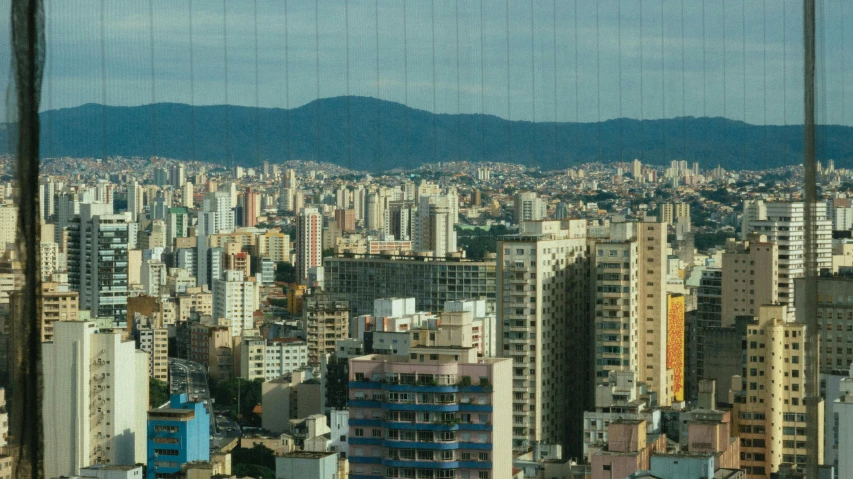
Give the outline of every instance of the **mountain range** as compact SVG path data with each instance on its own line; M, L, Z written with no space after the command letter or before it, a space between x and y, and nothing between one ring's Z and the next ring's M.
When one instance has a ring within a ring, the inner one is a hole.
M802 163L803 136L801 125L761 126L728 119L685 117L655 120L617 119L591 123L510 121L492 115L472 114L435 114L385 100L355 96L320 99L294 109L258 108L239 106L198 106L170 103L125 107L92 104L42 112L41 157L155 156L229 164L255 165L266 160L275 163L295 159L329 162L357 170L380 171L398 168L413 168L425 163L457 160L511 162L553 171L592 161L608 162L638 158L649 164L666 164L672 160L698 161L704 169L719 165L729 170L759 170ZM819 127L819 159L834 159L837 167L853 167L853 127L831 125ZM8 133L15 125L0 125L0 153L9 153Z

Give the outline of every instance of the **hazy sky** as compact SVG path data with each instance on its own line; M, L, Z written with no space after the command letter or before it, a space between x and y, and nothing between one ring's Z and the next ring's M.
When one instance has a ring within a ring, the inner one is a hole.
M795 123L802 120L802 37L801 0L641 0L565 0L240 0L116 0L45 0L48 54L42 109L69 107L91 102L124 105L148 104L152 101L209 104L232 104L295 108L317 98L351 94L377 97L440 113L489 113L506 118L542 121L589 121L619 117L723 116L755 123ZM841 6L845 0L825 0L826 122L848 124L846 80L852 51L853 30L843 19L853 13L853 5ZM9 77L9 65L0 64L0 81L5 90ZM9 52L9 35L0 35L0 52ZM8 18L3 14L0 31L9 32ZM0 0L0 11L8 12L10 0Z

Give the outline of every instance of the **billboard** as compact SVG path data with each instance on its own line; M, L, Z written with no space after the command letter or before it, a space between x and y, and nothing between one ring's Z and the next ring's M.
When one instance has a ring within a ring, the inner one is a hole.
M674 401L682 401L684 398L684 374L685 352L685 309L684 296L679 294L667 294L667 348L666 365L673 373L673 382L672 387Z

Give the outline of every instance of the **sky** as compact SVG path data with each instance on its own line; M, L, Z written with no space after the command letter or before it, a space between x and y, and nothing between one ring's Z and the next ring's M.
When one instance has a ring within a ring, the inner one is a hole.
M47 49L42 110L96 103L125 106L171 101L198 105L225 104L287 108L299 107L316 99L349 94L376 97L439 113L486 113L518 121L595 121L623 117L651 119L683 116L723 116L756 124L789 124L802 122L802 9L800 0L191 0L45 0ZM841 0L823 0L820 119L826 123L851 124L845 83L853 54L853 32L845 19L853 10ZM8 89L10 65L0 61L0 88ZM10 52L8 35L0 35L0 52ZM11 31L5 14L0 22L0 31ZM0 0L0 11L8 12L10 0Z

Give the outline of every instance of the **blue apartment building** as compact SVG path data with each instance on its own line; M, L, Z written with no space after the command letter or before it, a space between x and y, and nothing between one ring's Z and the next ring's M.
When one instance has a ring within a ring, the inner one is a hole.
M202 402L188 401L186 394L171 395L169 407L149 410L147 428L148 435L147 460L147 478L152 479L168 476L180 471L182 466L188 462L209 460L209 437L210 417Z

